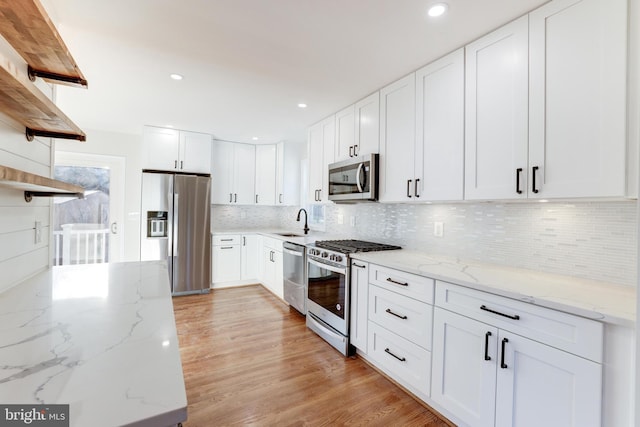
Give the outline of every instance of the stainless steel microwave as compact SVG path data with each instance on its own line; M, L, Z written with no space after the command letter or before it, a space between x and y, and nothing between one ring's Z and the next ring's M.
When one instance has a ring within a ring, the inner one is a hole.
M378 196L378 154L370 154L366 155L353 157L346 160L330 164L328 167L328 199L337 202L376 201Z

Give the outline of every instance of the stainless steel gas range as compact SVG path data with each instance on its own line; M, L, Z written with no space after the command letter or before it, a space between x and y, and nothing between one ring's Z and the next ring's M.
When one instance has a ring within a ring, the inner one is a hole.
M344 355L348 356L354 352L349 344L349 314L350 292L350 253L400 249L399 246L389 245L357 240L328 240L326 241L316 241L313 245L308 245L307 254L307 315L306 322L307 326Z

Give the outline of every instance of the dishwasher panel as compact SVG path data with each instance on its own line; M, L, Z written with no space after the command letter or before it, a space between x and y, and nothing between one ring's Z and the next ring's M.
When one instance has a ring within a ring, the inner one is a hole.
M307 281L306 260L306 249L304 246L295 244L290 242L283 243L283 275L284 299L299 312L306 315L306 301L307 295L306 285Z

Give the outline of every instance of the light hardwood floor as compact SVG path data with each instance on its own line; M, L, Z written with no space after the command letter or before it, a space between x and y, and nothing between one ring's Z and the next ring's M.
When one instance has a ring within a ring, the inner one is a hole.
M241 425L262 426L338 426L342 425L417 426L432 426L443 427L448 426L415 400L357 357L345 358L308 329L302 316L259 285L215 290L207 295L177 297L173 300L188 402L188 419L184 427Z

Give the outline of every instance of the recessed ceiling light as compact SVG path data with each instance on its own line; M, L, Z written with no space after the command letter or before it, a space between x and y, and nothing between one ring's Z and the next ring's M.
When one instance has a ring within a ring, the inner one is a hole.
M428 9L428 15L431 17L438 17L444 14L448 9L448 5L445 3L437 3L433 5Z
M307 104L303 103L299 103L298 106L300 108L306 108L307 106Z
M170 77L175 80L182 80L183 78L183 76L179 74L175 73L171 74L170 73Z
M256 141L260 138L254 136L253 138L252 136L252 140Z

